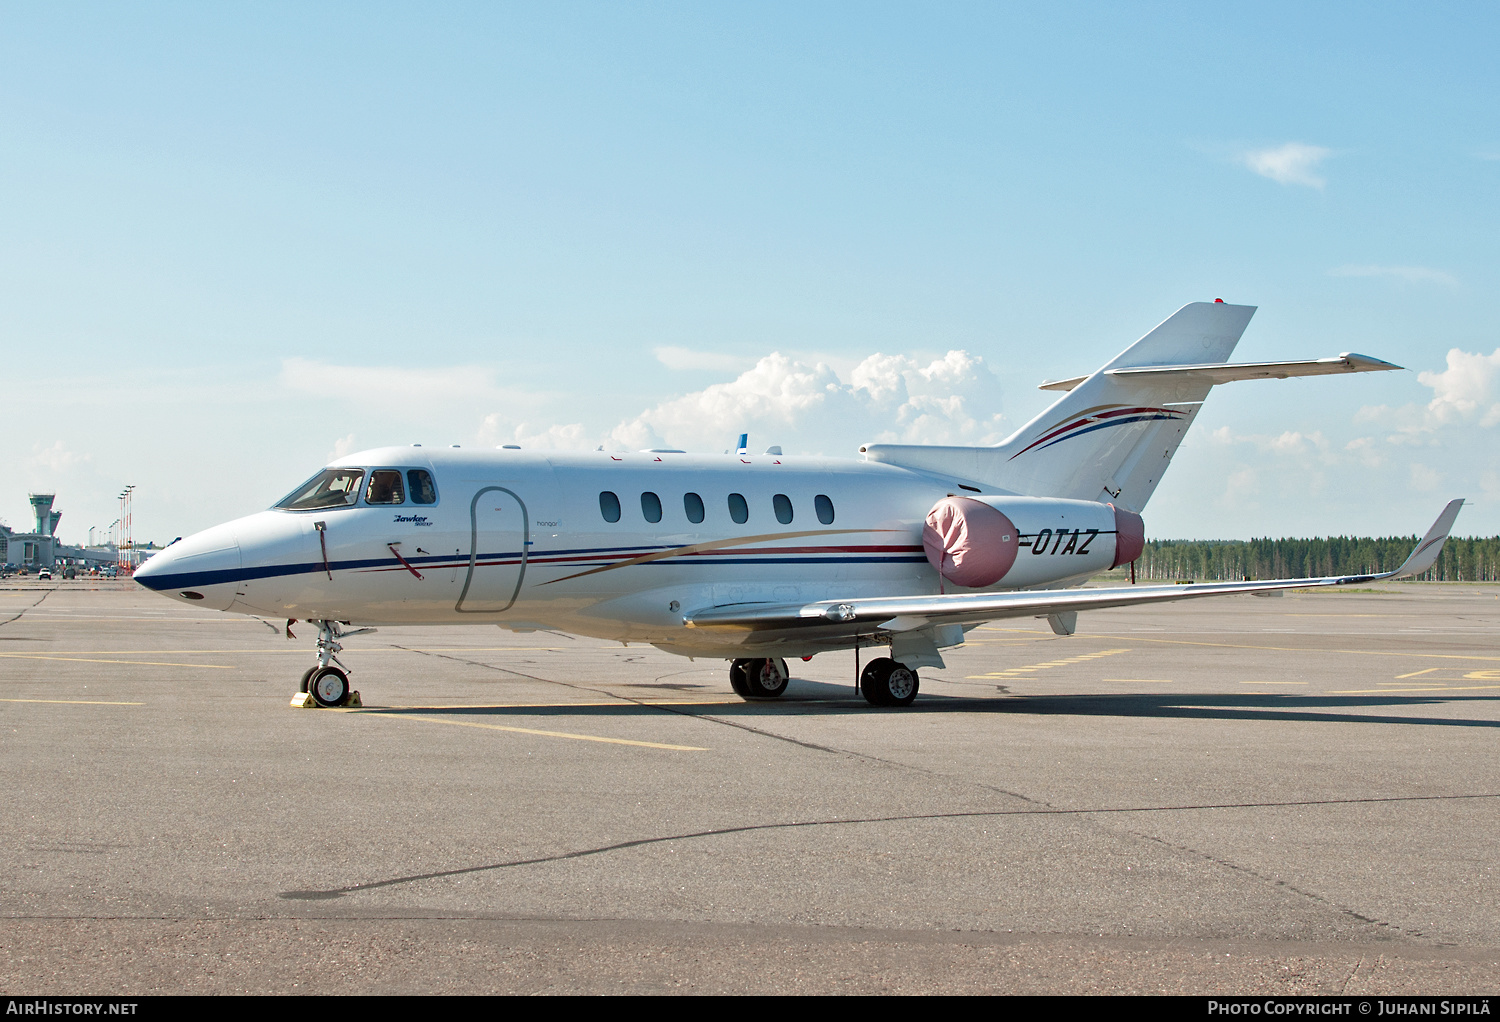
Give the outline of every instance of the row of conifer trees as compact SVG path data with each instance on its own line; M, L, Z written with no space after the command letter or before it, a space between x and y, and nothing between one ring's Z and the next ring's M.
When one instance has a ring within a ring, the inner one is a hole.
M1371 538L1341 537L1257 539L1242 541L1149 540L1136 565L1137 577L1144 580L1197 580L1294 578L1377 573L1396 569L1411 552L1418 541L1416 536ZM1418 579L1433 581L1500 581L1500 536L1485 538L1449 538L1436 565Z

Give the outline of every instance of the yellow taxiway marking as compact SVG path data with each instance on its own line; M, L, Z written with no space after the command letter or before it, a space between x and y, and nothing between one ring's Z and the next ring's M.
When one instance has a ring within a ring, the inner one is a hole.
M384 706L361 708L366 712L378 712L392 710L471 710L494 709L557 709L606 707L627 708L631 706L653 707L658 706L746 706L743 700L706 700L696 701L676 700L672 701L660 700L654 701L630 699L603 702L567 702L492 704L428 704L416 705L394 704ZM809 701L799 700L799 704Z
M1434 667L1396 676L1397 680L1407 679L1444 669L1439 667Z
M309 655L311 647L290 647L277 649L230 649L223 648L206 650L194 649L48 651L50 655L230 655L253 654L288 655ZM418 647L396 648L379 648L361 649L360 653L457 652L510 652L533 651L561 651L564 647L514 647L480 648L461 647L447 648L424 648ZM33 654L13 653L0 653L0 656L30 656Z
M1031 672L1064 666L1070 666L1087 662L1103 657L1131 651L1127 649L1109 649L1062 659L1030 665L1014 667L976 676L967 676L967 680L984 680L1014 678L1019 677L1022 672Z
M139 706L146 705L141 702L119 702L75 700L31 699L9 698L0 698L0 702L21 703L75 704L84 705L106 705Z
M1462 691L1500 689L1500 685L1456 686L1434 686L1402 688L1381 688L1369 690L1343 690L1333 691L1327 694L1371 694L1394 693Z
M1128 678L1103 678L1102 681L1107 682L1134 683L1175 683L1170 679L1150 679Z
M215 669L238 669L232 666L224 665L177 663L169 662L155 662L105 659L35 654L9 653L0 653L0 658L14 658L51 661L83 662L119 664L146 666L162 666Z
M1310 683L1303 681L1241 681L1240 684L1253 685L1307 685Z
M1500 656L1486 656L1387 651L1340 649L1315 649L1303 647L1278 647L1250 644L1219 643L1202 641L1159 639L1142 635L1120 636L1089 634L1090 639L1114 639L1118 641L1146 642L1207 647L1293 652L1305 654L1338 654L1450 659L1492 662L1500 661Z
M439 718L413 716L380 711L361 710L355 712L457 726L470 727L548 737L676 751L711 751L706 748L640 741L571 733L506 726L467 721L450 720Z

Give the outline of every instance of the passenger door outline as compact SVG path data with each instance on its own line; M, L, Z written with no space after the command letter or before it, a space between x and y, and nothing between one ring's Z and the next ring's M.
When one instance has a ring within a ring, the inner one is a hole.
M527 566L530 545L529 534L529 513L524 501L517 493L503 486L492 485L480 488L471 500L470 514L471 522L471 549L467 575L454 609L460 613L501 613L511 608L517 600ZM515 585L505 606L497 609L482 610L465 608L463 604L468 595L474 579L478 554L478 535L477 506L481 497L490 492L502 492L515 499L520 508L522 526L521 535L520 562Z

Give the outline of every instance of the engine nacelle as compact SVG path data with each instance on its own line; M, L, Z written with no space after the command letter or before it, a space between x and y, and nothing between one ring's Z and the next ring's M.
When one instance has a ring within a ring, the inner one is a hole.
M1140 515L1098 502L1047 498L983 496L979 497L949 497L937 502L927 516L922 539L929 562L948 580L965 588L982 588L1002 584L1008 587L1024 587L1098 572L1135 560L1144 548L1144 526Z

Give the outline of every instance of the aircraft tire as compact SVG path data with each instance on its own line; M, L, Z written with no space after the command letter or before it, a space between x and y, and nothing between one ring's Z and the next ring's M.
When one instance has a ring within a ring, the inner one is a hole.
M315 669L308 682L308 691L317 705L323 707L331 707L341 705L347 700L350 691L348 679L344 672L334 667L329 666Z
M749 681L749 665L755 661L742 658L731 661L729 672L729 679L734 692L742 698L750 698Z
M916 671L889 658L877 658L869 663L861 673L860 686L861 693L871 705L883 707L908 706L915 698L919 688L919 679Z
M786 690L789 680L789 673L785 659L753 659L748 661L748 668L746 672L748 695L754 698L775 698L781 696Z
M308 692L308 688L309 682L313 674L318 668L315 666L306 670L301 677L299 687L299 692L304 693Z

